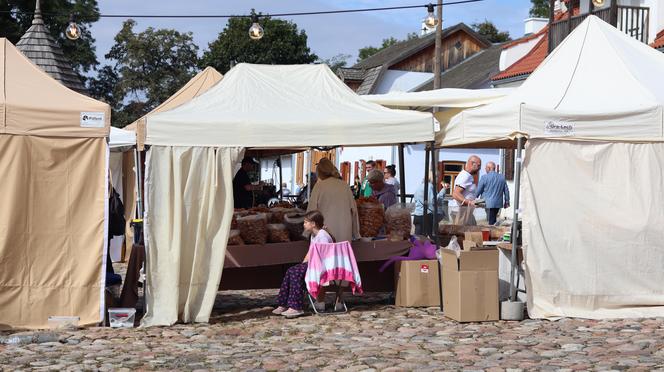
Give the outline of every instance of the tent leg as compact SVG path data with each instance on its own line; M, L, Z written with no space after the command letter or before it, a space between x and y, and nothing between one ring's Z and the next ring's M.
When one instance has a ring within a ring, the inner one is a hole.
M143 216L143 201L142 199L143 193L141 188L142 184L141 158L141 155L137 148L134 148L134 156L135 166L136 182L137 204L137 213L136 217L141 220Z
M283 179L282 168L281 155L279 155L277 162L279 169L279 196L280 200L283 200Z
M307 155L307 175L306 173L307 181L307 202L309 201L311 193L311 181L312 181L310 176L311 172L312 154L313 154L312 148L311 148L307 150L308 157Z
M406 203L406 195L405 175L404 144L399 144L398 147L399 170L400 186L400 190L398 190L400 194L400 203Z
M518 215L520 191L521 175L523 139L522 137L517 137L517 150L515 160L515 188L513 204L513 220L511 236L512 243L511 260L510 283L510 299L514 302L517 298L517 290L515 284L515 275L518 275L517 264L517 245Z
M429 194L428 195L429 185L429 166L430 168L429 159L429 152L430 150L428 144L425 144L425 167L424 184L423 207L422 233L422 234L428 236L430 231L426 216L429 214L428 198Z
M432 235L434 239L436 250L440 249L440 241L438 231L438 215L437 180L438 151L435 147L435 142L431 142L431 161L433 165L432 170L432 175L434 187L433 192L434 196L433 205L433 218ZM438 284L440 304L440 310L443 311L443 305L442 282L441 276L442 276L440 260L437 260L438 270Z

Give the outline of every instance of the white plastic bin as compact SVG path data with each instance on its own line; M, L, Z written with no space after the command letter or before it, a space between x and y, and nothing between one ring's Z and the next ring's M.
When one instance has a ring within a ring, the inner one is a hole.
M115 328L134 328L134 323L136 309L132 308L109 308L108 310L110 327Z

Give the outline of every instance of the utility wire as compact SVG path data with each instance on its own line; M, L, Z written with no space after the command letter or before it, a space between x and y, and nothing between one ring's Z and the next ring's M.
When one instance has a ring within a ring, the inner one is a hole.
M266 14L259 16L266 17L276 17L335 14L380 11L395 10L421 8L426 8L429 4L420 5L397 6L391 7L368 8L339 10L322 11L308 12L282 13ZM249 18L253 15L155 15L145 14L141 15L117 14L100 14L99 18L237 18ZM446 6L480 2L485 0L456 0L442 3ZM6 10L7 11L0 11L0 13L11 14L17 14L34 15L36 12L30 12ZM69 16L69 13L50 13L42 12L42 16ZM432 4L435 8L438 4Z

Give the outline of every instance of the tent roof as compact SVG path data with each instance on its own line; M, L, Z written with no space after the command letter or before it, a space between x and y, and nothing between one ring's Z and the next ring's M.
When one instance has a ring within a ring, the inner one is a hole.
M577 139L587 140L648 141L664 141L664 54L628 36L595 16L589 16L546 59L518 89L500 101L478 108L466 110L454 117L446 128L440 146L457 146L478 143L503 143L516 136Z
M134 146L136 143L136 136L135 132L129 131L114 127L110 127L109 144L109 148L113 149L130 146Z
M110 109L109 105L73 91L55 80L35 65L5 38L0 38L0 133L63 137L108 137L110 122Z
M466 89L445 88L441 89L417 92L391 92L386 94L368 95L359 96L367 101L391 107L455 107L459 108L466 107L474 107L494 102L502 98L513 91L513 88L481 89Z
M393 110L365 101L339 80L326 65L264 65L240 64L230 70L221 82L199 97L170 111L148 116L146 143L154 145L209 146L231 146L269 148L351 145L389 144L407 142L433 141L433 123L431 114L400 110Z
M137 141L141 147L145 140L145 130L144 126L147 117L151 115L173 109L183 104L204 93L219 82L223 78L222 74L212 67L208 66L197 74L175 93L154 109L147 114L126 126L123 129L137 132Z

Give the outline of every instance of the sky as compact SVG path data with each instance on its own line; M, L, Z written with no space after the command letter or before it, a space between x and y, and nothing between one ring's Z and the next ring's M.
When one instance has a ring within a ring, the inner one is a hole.
M294 22L308 34L308 45L322 60L341 54L350 55L349 66L355 62L359 48L381 45L383 39L389 38L404 39L408 33L420 31L422 20L426 14L426 8L416 9L381 11L361 13L283 17ZM436 0L332 0L188 0L98 0L100 14L172 14L185 15L208 14L248 14L252 8L264 14L384 7L427 4ZM443 6L443 27L451 26L461 22L468 24L490 20L502 31L508 30L513 39L522 36L524 32L523 20L529 16L530 0L485 0L481 2ZM182 32L191 32L202 53L224 28L226 19L169 19L137 18L136 33L148 27L175 29ZM96 43L98 60L104 65L104 56L114 44L113 38L121 28L123 19L111 18L102 18L91 27Z

